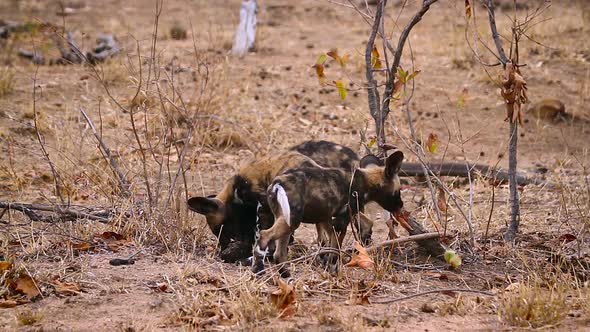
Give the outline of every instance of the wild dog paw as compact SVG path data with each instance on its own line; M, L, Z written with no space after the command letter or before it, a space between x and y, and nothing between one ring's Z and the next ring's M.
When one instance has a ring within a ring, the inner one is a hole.
M263 274L264 270L264 264L263 260L259 260L255 259L254 260L252 264L251 271L256 274L259 275Z

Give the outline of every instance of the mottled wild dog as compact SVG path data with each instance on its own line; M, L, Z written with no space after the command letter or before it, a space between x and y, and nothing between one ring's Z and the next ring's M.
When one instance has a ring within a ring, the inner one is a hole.
M270 242L277 241L274 256L276 264L287 260L289 238L302 222L316 224L319 239L326 239L326 245L336 248L342 243L351 216L355 216L364 209L365 204L374 201L389 212L396 213L403 207L400 195L401 187L398 174L404 157L402 151L396 151L386 159L384 167L377 157L370 155L363 158L358 169L352 174L339 168L303 167L288 170L274 179L267 190L268 204L275 218L275 223L270 229L260 231L253 253L254 259L252 268L253 272L259 272L264 269L264 257ZM290 275L284 265L280 270L283 276Z
M270 227L274 220L266 201L266 191L273 178L289 169L313 165L317 162L320 166L340 168L348 172L352 171L358 158L355 152L349 148L332 142L324 141L307 141L291 148L287 151L253 161L240 169L237 175L231 177L220 192L216 195L205 197L192 197L187 202L190 209L205 216L210 229L220 240L221 257L224 261L231 262L250 256L257 226L257 217L260 217L260 225L262 229ZM239 247L245 249L238 253L228 253L224 251L233 241L244 243ZM259 202L261 206L257 214L257 207Z

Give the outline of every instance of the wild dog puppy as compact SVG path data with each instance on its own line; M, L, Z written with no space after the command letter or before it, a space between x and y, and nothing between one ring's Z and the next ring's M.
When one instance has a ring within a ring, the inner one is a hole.
M289 149L288 151L256 160L241 168L237 175L231 177L219 194L206 197L193 197L188 200L188 205L191 210L204 215L211 230L219 239L222 259L227 262L233 262L250 256L257 226L257 218L262 229L268 228L272 225L274 218L269 208L265 197L267 188L275 177L288 169L315 165L316 161L320 166L341 168L351 173L354 164L358 161L358 156L349 148L329 141L307 141ZM225 249L233 242L242 242L244 248L238 255L226 253Z
M403 207L400 195L401 186L398 175L403 159L403 152L397 151L387 158L384 167L376 156L367 156L361 160L361 168L356 169L352 175L338 168L306 167L289 170L275 178L267 190L267 202L275 218L275 224L269 229L260 231L253 253L254 259L252 269L256 274L264 269L264 257L270 243L276 241L274 257L276 263L286 262L289 238L302 222L315 224L318 231L318 238L322 239L321 233L327 235L327 245L336 248L343 242L350 215L356 216L368 202L374 201L393 214ZM285 277L290 274L284 265L279 272Z

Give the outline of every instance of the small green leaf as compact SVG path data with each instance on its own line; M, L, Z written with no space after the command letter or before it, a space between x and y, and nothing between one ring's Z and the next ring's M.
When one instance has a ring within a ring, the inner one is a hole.
M371 138L371 139L367 146L368 146L369 149L373 147L372 146L376 143L377 139L378 138L375 137Z
M318 58L316 62L316 65L323 65L327 59L327 55L323 53L318 57Z
M345 99L347 95L347 91L343 80L341 78L340 80L334 81L333 82L336 86L340 95L341 99Z
M398 73L399 79L403 85L407 83L408 72L404 70L400 67L398 67Z
M455 251L451 249L447 249L444 254L445 261L449 264L450 264L453 269L457 269L461 266L462 262L460 255L458 255Z
M420 70L416 70L407 77L407 81L411 81L413 79L421 72Z

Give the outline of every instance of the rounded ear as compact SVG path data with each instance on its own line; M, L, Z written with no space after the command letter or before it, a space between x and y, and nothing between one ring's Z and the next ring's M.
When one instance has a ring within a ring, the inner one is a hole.
M386 159L385 172L385 177L390 179L394 177L400 171L402 162L404 158L404 155L402 151L397 150Z
M383 161L376 156L371 154L368 155L364 156L360 161L359 167L361 168L365 168L371 165L378 166L383 166Z
M224 203L215 198L197 197L191 197L187 202L189 209L200 214L204 215L208 215L213 214L219 211Z

